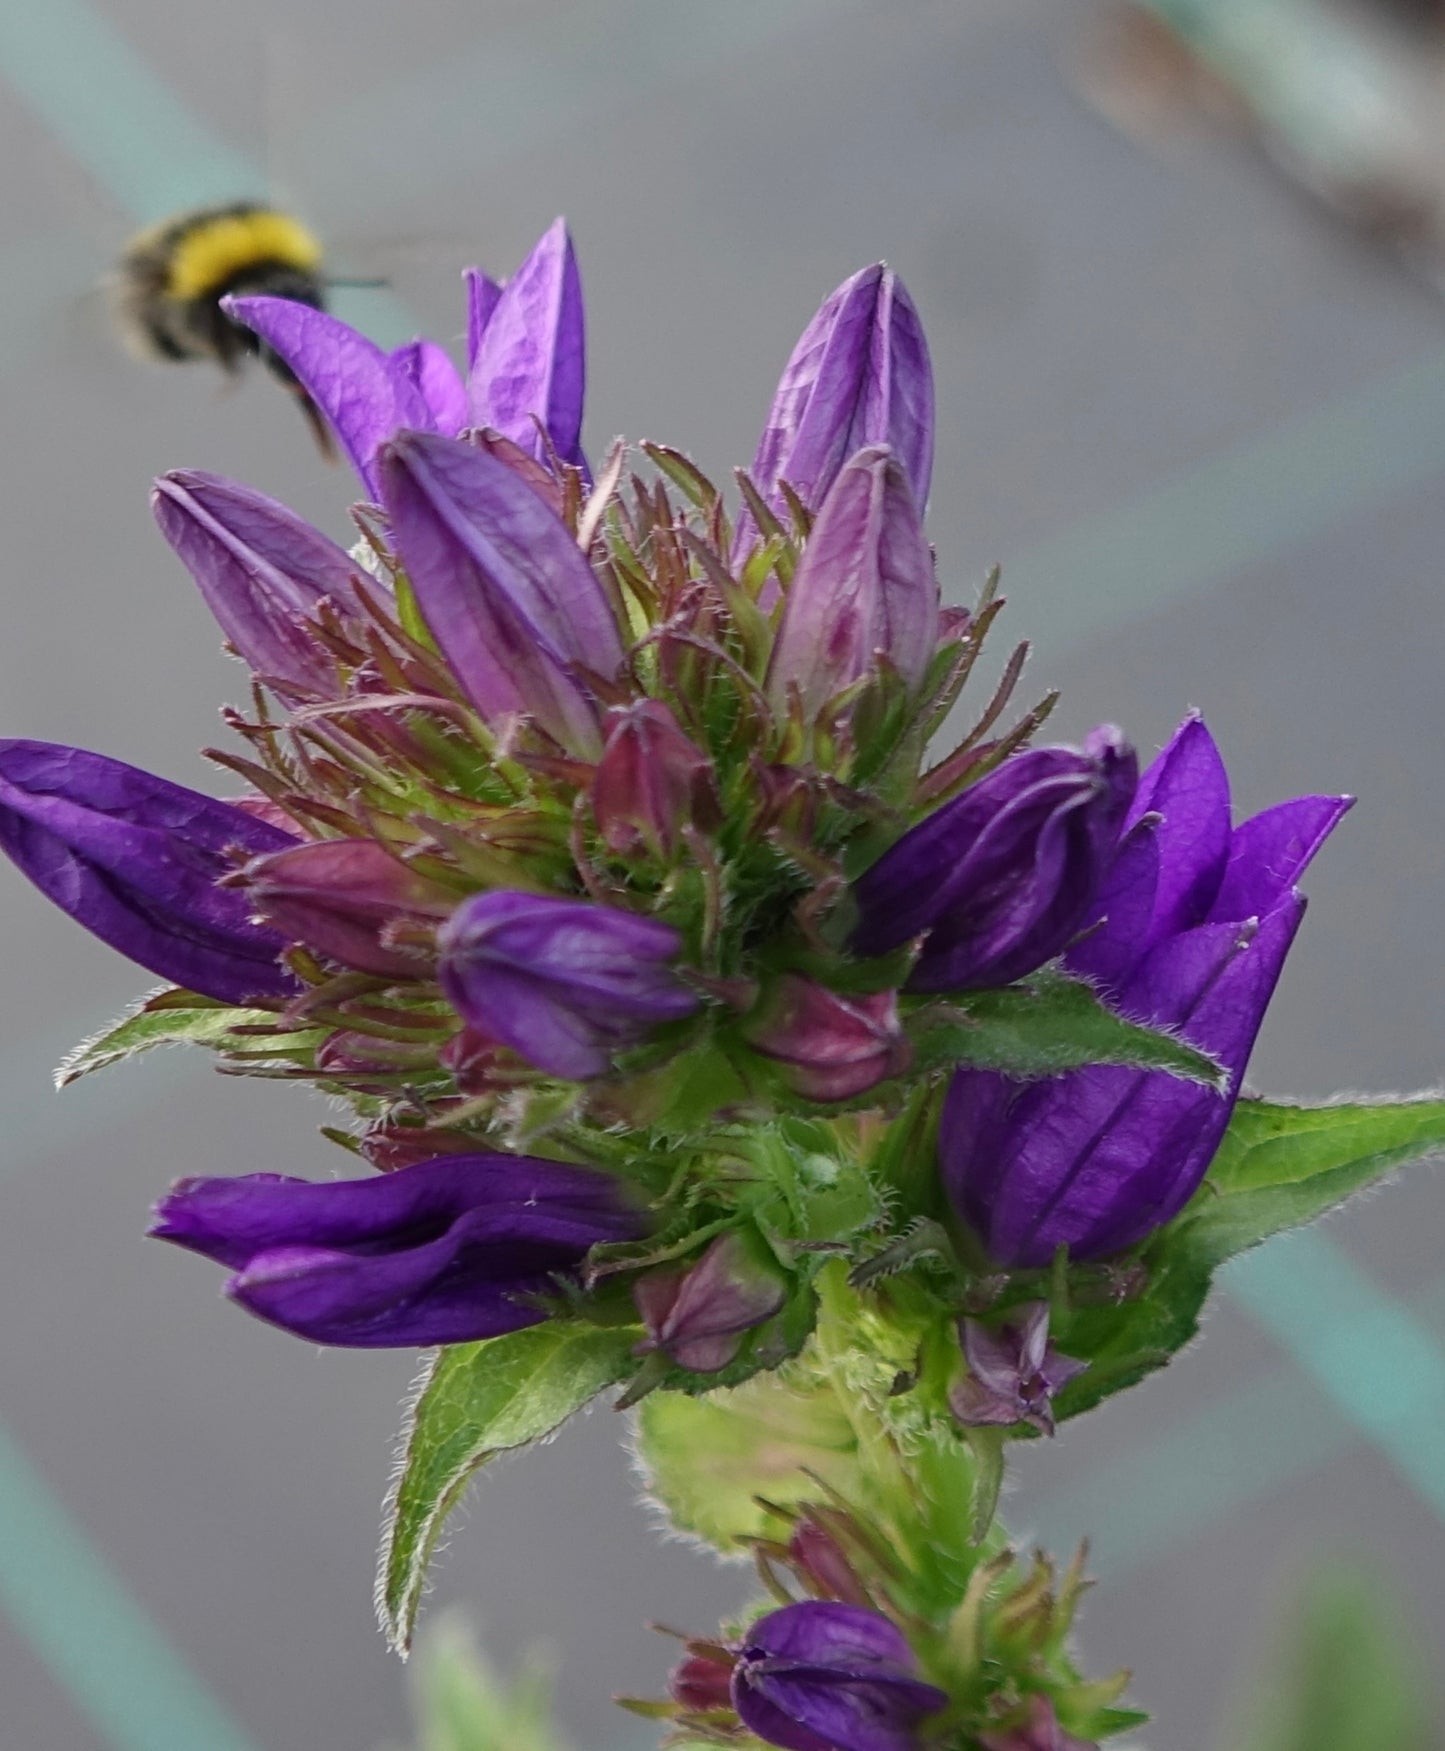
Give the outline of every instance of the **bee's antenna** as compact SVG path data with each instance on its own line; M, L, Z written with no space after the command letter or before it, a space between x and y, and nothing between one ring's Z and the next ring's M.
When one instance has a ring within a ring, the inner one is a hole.
M331 288L362 289L383 289L389 287L390 281L384 278L367 278L326 275L322 283Z

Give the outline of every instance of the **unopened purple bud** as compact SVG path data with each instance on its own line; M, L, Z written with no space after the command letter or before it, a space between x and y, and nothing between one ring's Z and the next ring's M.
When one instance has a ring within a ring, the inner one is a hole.
M670 1673L668 1688L672 1699L688 1712L709 1713L731 1710L731 1678L734 1660L710 1653L688 1653Z
M805 1516L796 1522L788 1544L788 1557L802 1579L818 1596L861 1606L869 1605L868 1595L848 1556L836 1538L815 1520Z
M824 499L789 588L766 677L766 690L777 711L786 713L795 694L800 699L805 721L811 721L831 697L879 669L880 659L915 690L926 675L938 641L939 593L933 562L904 469L886 448L875 446L856 452L842 467Z
M900 1628L874 1610L837 1602L803 1601L762 1617L746 1634L732 1678L732 1702L745 1728L759 1738L786 1751L916 1751L921 1724L948 1704L947 1694L916 1677L916 1659Z
M800 974L785 974L778 978L746 1023L743 1030L753 1048L781 1065L788 1085L805 1098L822 1102L850 1099L907 1069L912 1051L899 1023L896 992L841 995Z
M660 1350L679 1366L704 1375L722 1369L736 1357L747 1331L773 1317L787 1301L788 1277L759 1237L734 1231L716 1239L697 1262L686 1267L658 1269L637 1279L633 1295L649 1335L638 1348L642 1354Z
M545 461L549 444L561 461L586 468L580 438L585 386L585 332L582 290L575 254L565 221L557 219L513 275L500 289L480 276L470 282L468 391L473 425L493 427L537 459Z
M273 853L295 842L292 836L234 807L97 753L35 741L0 739L0 847L45 895L95 935L152 972L188 989L230 1003L295 993L298 981L278 963L286 939L275 930L254 924L245 895L218 884L245 854Z
M995 1261L1004 1266L1043 1266L1065 1244L1076 1259L1103 1259L1135 1243L1178 1214L1202 1181L1224 1134L1260 1023L1305 908L1295 882L1351 804L1349 797L1309 796L1279 805L1234 828L1224 762L1201 720L1190 717L1141 780L1117 853L1064 963L1068 971L1093 979L1109 1005L1144 1025L1169 1029L1218 1060L1231 1074L1227 1094L1156 1072L1099 1066L1024 1085L992 1072L958 1072L947 1097L939 1137L939 1159L948 1194Z
M853 887L860 918L851 946L861 955L883 954L927 933L907 988L927 992L1003 986L1032 971L1062 951L1082 927L1113 854L1138 776L1133 751L1111 726L1093 731L1082 748L1048 747L1016 754L905 834Z
M151 505L161 531L189 570L234 651L261 677L280 681L309 694L331 695L337 683L335 661L317 640L311 623L321 602L329 599L343 616L361 613L353 582L358 567L346 552L276 501L221 477L197 471L174 471L157 479Z
M410 431L384 447L380 460L382 494L403 565L428 626L467 696L490 724L509 715L528 714L567 751L594 759L601 753L600 709L582 678L590 671L610 678L622 665L623 649L609 600L569 531L525 481L502 462L469 444Z
M347 967L385 977L409 979L429 976L429 955L420 947L395 947L390 933L403 924L433 925L450 914L456 894L416 873L376 840L340 839L306 843L252 861L239 876L253 909L283 934L319 955Z
M671 969L683 946L680 934L662 922L616 908L500 889L463 901L439 932L440 976L446 996L463 1019L510 1047L530 1063L559 1077L580 1081L606 1074L616 1053L644 1040L657 1026L692 1015L699 1002Z
M927 505L933 454L934 399L931 366L921 322L905 288L892 271L878 263L852 276L825 301L798 341L779 382L753 464L752 478L771 504L781 511L784 503L777 484L785 479L807 506L818 509L847 458L868 445L888 445L901 465L917 506Z
M682 847L684 826L694 825L706 830L717 825L721 817L712 762L682 731L670 710L658 700L644 699L610 714L605 747L592 781L593 813L605 844L619 856L633 856L645 849L661 859L672 859Z
M1049 1306L1041 1301L1017 1310L1017 1317L998 1329L966 1317L960 1323L960 1336L969 1372L951 1389L950 1406L957 1420L966 1426L1010 1426L1025 1422L1047 1436L1054 1434L1053 1398L1061 1388L1086 1370L1087 1364L1059 1353L1049 1340Z
M1097 1751L1096 1744L1066 1733L1059 1724L1053 1704L1045 1696L1035 1695L1028 1702L1026 1719L1016 1726L1003 1731L983 1733L979 1740L985 1751Z
M159 1202L151 1233L230 1267L226 1294L256 1316L314 1342L355 1347L419 1346L474 1341L531 1326L547 1316L535 1298L556 1290L556 1277L573 1276L593 1245L637 1239L647 1226L619 1182L601 1173L537 1157L471 1153L422 1162L373 1179L314 1183L276 1174L183 1179Z

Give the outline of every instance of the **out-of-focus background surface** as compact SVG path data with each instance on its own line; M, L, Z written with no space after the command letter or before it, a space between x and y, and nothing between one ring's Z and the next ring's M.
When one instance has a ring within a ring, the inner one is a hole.
M223 792L194 749L219 739L216 709L244 680L146 512L149 478L182 463L227 473L284 498L343 537L351 480L319 462L287 398L259 378L227 393L205 368L146 368L118 352L93 287L131 229L181 206L268 190L285 195L331 240L338 270L388 275L388 291L349 293L344 312L383 340L460 334L462 264L506 274L557 211L571 216L588 290L592 451L618 431L680 443L714 473L748 460L779 367L822 295L863 262L886 255L920 304L937 365L940 424L931 531L956 601L1001 560L1014 633L1034 638L1033 685L1063 687L1062 733L1113 718L1151 751L1190 705L1204 709L1234 771L1241 813L1308 789L1355 791L1363 801L1309 879L1312 907L1250 1077L1272 1094L1433 1086L1445 1065L1445 306L1434 292L1273 174L1249 138L1188 130L1143 149L1084 102L1073 74L1094 0L735 0L712 8L636 0L254 0L244 8L150 0L4 0L0 7L1 732L78 742ZM0 1742L16 1751L348 1751L406 1738L403 1676L371 1627L371 1550L409 1354L317 1353L219 1303L213 1267L140 1240L148 1203L180 1172L334 1171L314 1099L214 1077L205 1057L160 1056L53 1096L50 1067L145 982L28 889L0 867L0 1164ZM1155 1751L1207 1751L1292 1565L1342 1544L1373 1558L1427 1649L1445 1632L1445 1183L1427 1169L1326 1228L1234 1268L1202 1345L1152 1383L1024 1456L1011 1521L1058 1548L1092 1533L1098 1580L1081 1620L1088 1666L1132 1665ZM647 1619L708 1631L746 1580L652 1534L611 1413L598 1410L545 1449L484 1479L441 1567L437 1598L467 1600L492 1653L551 1643L573 1739L593 1751L640 1743L608 1692L657 1689L671 1654Z

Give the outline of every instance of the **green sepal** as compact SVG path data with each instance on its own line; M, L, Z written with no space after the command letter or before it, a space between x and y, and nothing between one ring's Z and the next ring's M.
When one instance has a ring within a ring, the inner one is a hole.
M179 989L167 988L143 999L110 1027L79 1043L62 1061L54 1073L56 1088L68 1087L83 1076L162 1045L193 1044L265 1061L307 1061L325 1031L317 1029L261 1035L238 1032L245 1028L276 1028L277 1016L271 1011L234 1007Z
M1187 1208L1150 1241L1139 1257L1146 1279L1141 1294L1122 1304L1055 1309L1053 1336L1061 1352L1090 1362L1089 1370L1065 1388L1054 1406L1059 1419L1076 1416L1164 1365L1195 1336L1213 1274L1225 1261L1278 1233L1308 1223L1407 1164L1445 1149L1445 1100L1422 1098L1395 1102L1294 1106L1255 1100L1239 1102L1209 1175Z
M1216 1059L1173 1035L1125 1020L1106 1007L1089 984L1047 969L1016 985L965 995L915 1011L908 1024L918 1071L951 1066L994 1071L1022 1078L1048 1077L1096 1064L1160 1071L1225 1092L1229 1076Z
M635 1328L603 1328L557 1319L482 1342L442 1348L429 1363L411 1404L403 1431L397 1475L385 1506L377 1588L377 1610L389 1644L400 1653L408 1649L431 1555L444 1522L473 1474L498 1454L545 1437L592 1398L634 1371Z

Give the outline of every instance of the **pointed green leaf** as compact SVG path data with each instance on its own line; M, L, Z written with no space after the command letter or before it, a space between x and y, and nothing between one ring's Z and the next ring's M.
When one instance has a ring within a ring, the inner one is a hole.
M268 1058L288 1058L309 1050L322 1036L320 1030L265 1036L242 1035L235 1030L247 1027L274 1027L278 1018L270 1011L239 1008L215 1003L189 993L168 991L148 997L114 1024L76 1046L55 1071L56 1088L64 1088L85 1075L161 1045L194 1044L217 1050L231 1049Z
M576 1410L634 1370L635 1329L602 1329L577 1322L553 1320L493 1339L443 1348L430 1364L412 1404L403 1433L399 1469L385 1508L376 1602L385 1634L399 1652L408 1648L430 1558L443 1523L473 1473L502 1451L526 1445L551 1433Z
M1054 973L1042 973L1025 983L977 993L919 1011L912 1031L919 1068L959 1065L1027 1078L1052 1076L1095 1063L1161 1071L1223 1091L1227 1075L1215 1059L1174 1036L1126 1020L1105 1007L1089 984Z
M1063 1352L1089 1360L1091 1368L1060 1395L1059 1416L1075 1416L1163 1365L1193 1338L1214 1271L1228 1259L1281 1232L1305 1224L1408 1164L1445 1150L1445 1099L1421 1099L1302 1107L1253 1100L1240 1102L1207 1179L1184 1212L1156 1236L1143 1253L1148 1288L1134 1302L1079 1308L1055 1325L1055 1338Z

